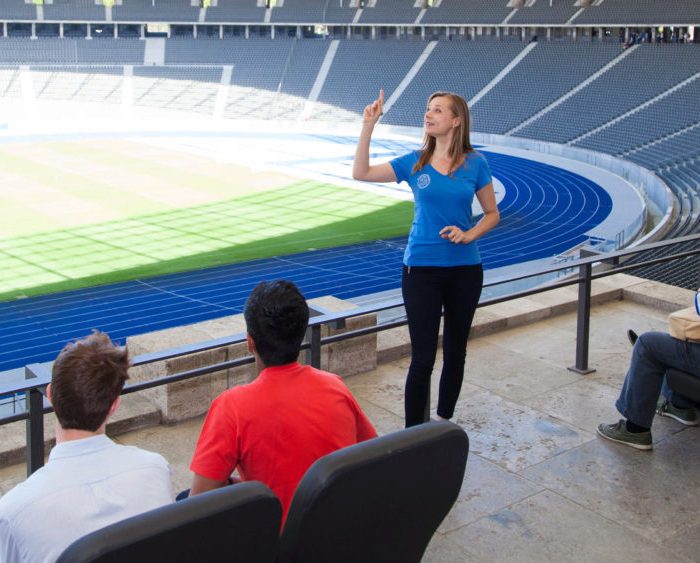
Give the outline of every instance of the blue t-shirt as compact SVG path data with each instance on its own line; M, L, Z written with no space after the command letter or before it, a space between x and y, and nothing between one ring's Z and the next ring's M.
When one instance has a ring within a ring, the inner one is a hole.
M443 267L478 264L481 260L476 243L462 244L455 244L441 237L439 233L445 226L454 225L463 230L467 230L472 227L471 211L474 194L492 181L491 174L486 160L480 153L468 153L465 157L465 165L458 168L451 176L442 174L428 164L420 171L413 174L412 170L420 155L420 151L414 151L390 161L398 182L406 181L411 187L414 197L414 217L404 257L404 264L410 266L439 266Z

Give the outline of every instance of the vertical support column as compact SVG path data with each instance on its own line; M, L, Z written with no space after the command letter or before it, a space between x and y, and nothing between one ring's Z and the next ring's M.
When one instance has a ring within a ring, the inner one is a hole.
M224 26L223 25L219 25L219 39L223 39L224 35L223 28L224 30Z
M63 22L59 22L59 38L63 39L64 37L64 26Z
M309 328L310 336L309 340L310 344L310 348L307 352L307 362L312 366L318 369L321 367L321 325L314 325Z
M43 397L41 393L38 389L31 389L28 393L27 402L26 400L29 416L26 422L26 456L27 476L29 476L44 465L44 436L43 413Z
M311 344L311 363L313 367L320 369L321 365L321 325L316 325L312 327Z
M35 40L36 38L37 40L36 29L36 22L32 22L31 25L31 39Z
M583 375L596 371L588 367L589 340L590 324L591 292L591 284L592 264L589 263L579 266L579 289L577 319L576 360L576 364L567 369Z

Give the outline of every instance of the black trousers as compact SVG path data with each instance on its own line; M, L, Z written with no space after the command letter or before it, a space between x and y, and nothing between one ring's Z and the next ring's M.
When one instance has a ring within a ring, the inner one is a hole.
M425 414L430 388L430 380L436 356L441 315L444 310L443 345L443 366L440 380L437 413L440 417L451 418L461 389L466 355L466 345L473 318L481 293L483 281L483 266L479 265L444 267L403 267L402 280L402 292L405 305L411 342L412 357L405 388L405 423L407 427L426 422Z

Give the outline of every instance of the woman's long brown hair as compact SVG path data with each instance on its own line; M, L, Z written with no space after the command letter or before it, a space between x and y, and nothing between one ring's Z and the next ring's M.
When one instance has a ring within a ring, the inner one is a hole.
M475 152L470 141L470 116L467 103L463 97L451 92L435 92L430 97L428 101L428 106L435 97L444 97L450 99L450 108L454 117L460 117L460 122L453 134L449 152L451 159L449 174L452 174L456 170L466 153ZM420 156L413 168L414 173L422 169L425 165L429 163L433 155L436 144L435 138L425 133Z

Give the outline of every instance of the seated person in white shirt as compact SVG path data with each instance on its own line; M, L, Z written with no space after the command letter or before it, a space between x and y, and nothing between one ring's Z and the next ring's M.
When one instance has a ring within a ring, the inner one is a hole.
M107 335L96 331L85 339L66 345L54 363L51 382L47 387L47 396L56 413L56 445L50 453L47 464L0 498L0 559L3 563L26 562L52 562L76 539L102 527L171 502L173 498L169 465L161 455L134 447L118 445L105 435L106 420L117 410L120 403L120 394L128 377L129 360L127 350L115 346Z

